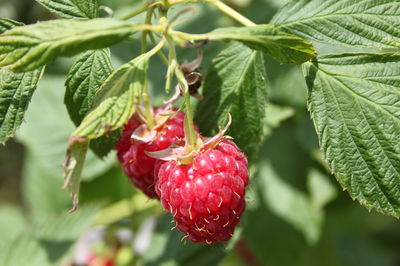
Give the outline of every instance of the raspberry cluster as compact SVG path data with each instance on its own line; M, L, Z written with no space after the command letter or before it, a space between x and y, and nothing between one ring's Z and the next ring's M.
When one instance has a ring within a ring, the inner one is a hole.
M159 160L148 156L145 152L152 152L166 149L173 144L180 146L184 146L184 113L179 112L167 120L162 126L157 129L157 133L153 140L147 143L131 139L132 132L141 125L137 117L132 117L124 129L122 137L116 146L118 158L122 165L125 173L132 180L133 184L150 197L159 198L164 208L172 214L178 229L194 242L203 242L209 244L228 240L233 234L234 229L239 222L241 216L245 209L245 188L248 184L248 163L245 156L233 141L221 138L211 147L199 149L193 156L189 163L182 163L179 159Z

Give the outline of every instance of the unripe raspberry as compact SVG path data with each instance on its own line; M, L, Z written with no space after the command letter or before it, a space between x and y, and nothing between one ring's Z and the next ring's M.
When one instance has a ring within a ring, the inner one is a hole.
M170 118L160 127L156 129L157 133L153 141L145 143L131 139L131 136L135 129L139 127L142 123L134 115L125 126L121 138L116 146L118 160L122 164L124 172L131 180L135 186L141 190L148 196L152 198L158 198L158 197L154 189L154 165L156 160L146 155L145 151L157 151L165 149L172 145L174 143L180 145L184 144L184 112L179 112Z
M193 158L193 164L181 165L175 160L157 163L155 171L158 176L156 183L156 191L163 205L173 216L179 230L186 234L189 239L195 242L204 242L210 244L216 242L228 240L232 235L235 227L238 223L245 208L245 188L248 183L248 165L246 157L232 141L223 140L213 148L206 150Z

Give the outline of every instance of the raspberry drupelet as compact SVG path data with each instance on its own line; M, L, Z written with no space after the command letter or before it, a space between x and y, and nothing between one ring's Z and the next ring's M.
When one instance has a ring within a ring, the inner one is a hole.
M157 151L166 149L173 144L182 145L184 144L184 112L178 112L167 120L164 124L156 129L157 131L156 135L152 141L147 143L135 140L131 138L132 133L142 124L135 115L133 116L125 126L121 138L116 146L118 160L122 164L125 174L129 177L133 184L151 198L158 198L154 188L154 167L156 159L149 157L144 151Z
M245 188L248 184L248 165L246 157L231 140L221 140L214 148L206 150L193 158L192 164L181 165L175 160L165 162L159 161L156 166L155 171L158 177L156 183L156 191L165 209L172 213L178 229L194 242L204 242L208 244L228 240L232 236L235 226L239 223L240 217L245 209Z

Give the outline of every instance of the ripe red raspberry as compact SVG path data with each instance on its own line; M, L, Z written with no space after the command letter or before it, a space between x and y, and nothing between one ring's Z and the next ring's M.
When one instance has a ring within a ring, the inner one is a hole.
M177 161L158 162L155 170L158 176L156 183L156 191L159 196L164 207L173 214L177 227L191 240L195 242L204 242L210 244L216 242L228 240L232 235L235 227L239 222L240 217L245 209L245 188L248 183L248 165L246 157L232 141L222 140L217 146L212 149L207 150L193 158L193 163L188 165L179 165Z
M102 257L97 255L93 253L92 252L89 256L85 265L90 266L114 266L115 264L114 259L110 258L102 258Z
M154 189L154 165L156 160L146 155L144 151L157 151L165 149L174 143L182 146L184 142L184 112L179 112L167 120L167 122L157 129L157 133L154 140L148 143L141 142L131 139L131 136L134 130L143 124L138 121L137 117L133 116L125 126L121 138L116 146L117 154L118 159L122 165L125 173L131 180L135 186L144 192L148 196L152 198L158 198L158 197Z

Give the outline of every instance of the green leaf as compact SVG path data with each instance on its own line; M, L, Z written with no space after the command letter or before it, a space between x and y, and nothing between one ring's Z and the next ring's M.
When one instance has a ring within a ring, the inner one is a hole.
M24 158L23 173L23 181L22 185L24 202L29 211L30 217L33 222L41 222L46 220L50 217L62 214L69 206L71 202L67 191L61 189L63 183L62 179L55 176L52 171L50 171L43 166L39 158L35 156L28 150Z
M69 73L66 83L66 92L64 100L65 103L70 116L76 126L78 126L91 108L96 92L112 72L110 49L102 49L100 50L90 50L84 53L76 60ZM120 136L120 132L111 132L110 134L95 140L90 143L90 148L100 157L106 156L115 145Z
M271 88L269 96L270 101L278 103L282 105L294 107L297 109L305 109L306 105L307 93L307 88L306 84L304 80L303 74L300 67L295 66L283 65L279 66L275 63L271 62L267 62L266 69L269 74L271 81Z
M0 18L0 33L2 33L8 30L9 30L14 27L19 26L23 26L23 23L22 23L12 20L4 18Z
M41 76L43 68L31 72L21 73L14 73L4 69L0 69L0 143L4 144L9 138L13 136L18 128L22 123L24 119L24 115L33 94L37 86L37 84Z
M38 225L35 231L35 235L41 240L49 240L51 243L53 239L55 242L62 241L71 241L72 244L78 239L81 234L91 226L92 226L100 209L100 205L86 205L81 208L77 211L73 213L65 213L52 217L43 223Z
M73 214L64 214L49 220L45 223L39 226L34 226L31 231L25 232L8 243L4 248L0 249L0 265L15 266L26 265L27 263L32 266L46 266L61 265L61 262L81 233L91 225L98 208L90 207L86 207Z
M266 136L271 134L273 129L279 127L283 121L287 120L295 114L295 110L293 108L285 106L281 106L270 103L269 102L266 108L266 117L264 127L265 132Z
M271 211L276 215L292 225L304 235L308 243L314 244L319 240L321 233L321 228L324 217L323 207L336 197L335 191L331 184L327 181L325 177L315 170L311 171L308 177L309 188L311 195L308 195L287 183L279 176L268 161L263 163L260 169L260 176L259 180L261 189L262 189L265 202ZM320 184L320 187L315 186Z
M70 120L65 107L62 103L64 95L64 76L45 76L40 82L39 87L34 96L25 117L26 123L23 124L18 132L18 140L22 142L43 167L45 171L61 181L63 176L62 166L65 156L65 152L71 132L76 128ZM83 169L82 179L87 180L97 178L115 165L115 154L111 154L102 160L98 158L91 152L89 152L87 158L84 171Z
M242 148L250 159L254 158L256 155L264 136L264 123L266 103L267 85L266 75L264 65L263 56L260 52L254 51L241 44L235 43L224 50L214 59L206 77L203 91L204 99L200 102L196 112L196 120L202 133L208 135L215 134L219 126L224 127L227 121L228 113L232 115L232 124L227 134L233 137L240 148Z
M51 11L63 18L95 18L99 16L99 9L98 0L35 0Z
M69 211L74 211L78 208L79 200L79 192L81 177L82 172L86 157L87 152L89 147L89 141L78 142L80 141L73 141L68 148L65 160L63 167L65 172L65 180L63 188L68 188L72 199L73 208Z
M74 122L77 127L82 121L91 107L96 91L98 90L105 80L112 72L111 58L109 49L103 49L99 50L90 50L80 55L73 65L69 73L65 84L66 86L66 92L64 100L69 114L73 122Z
M86 151L90 140L95 139L121 127L126 123L133 114L135 110L135 104L141 94L143 85L145 81L148 62L152 54L145 53L130 62L116 69L108 78L97 92L93 104L92 110L85 118L80 125L75 131L70 139L70 147L67 152L65 168L66 170L66 180L65 185L67 185L71 193L73 200L74 209L76 209L78 203L80 174L81 173Z
M315 169L311 169L308 174L307 181L307 186L310 193L311 203L314 209L322 209L325 205L334 200L337 196L337 191L331 183L327 177L327 176Z
M148 54L144 54L123 65L117 69L110 75L96 94L94 101L92 110L85 118L81 124L72 135L77 138L82 139L95 139L107 133L111 130L115 130L124 125L129 119L135 111L135 103L141 94L142 88L145 81L145 73L147 69L150 56Z
M217 265L223 258L226 254L227 250L221 243L212 245L208 245L200 243L194 243L188 240L186 243L182 243L183 234L176 229L172 230L171 217L170 215L163 215L159 221L156 230L153 234L149 248L144 254L143 263L144 266L169 265L178 266L192 266Z
M0 144L4 144L8 139L14 135L16 131L23 121L24 115L42 73L42 69L35 70L35 71L17 74L0 68ZM0 18L0 34L14 27L22 25L21 23L11 20Z
M120 130L111 131L100 137L95 139L92 139L90 143L90 148L98 157L102 159L109 155L109 154L115 147L118 141L121 137L122 131L122 129L118 129Z
M261 25L246 27L229 27L217 29L205 35L211 40L233 40L238 41L253 49L261 51L267 55L271 56L281 63L299 64L309 60L315 55L315 51L312 45L308 42L297 36L288 34L278 30L272 25L264 24L266 25Z
M397 217L400 216L400 90L400 55L386 54L377 55L367 54L340 54L320 56L313 61L305 64L303 69L309 90L308 103L325 157L333 172L344 189L348 190L351 196L369 209L374 208L380 212Z
M368 0L364 1L356 0L300 0L298 1L291 1L276 14L271 23L275 24L279 30L298 35L307 39L322 42L330 43L334 45L342 45L356 47L389 48L399 48L400 44L400 2L396 0Z
M125 218L134 217L130 223L130 229L138 230L145 220L154 215L158 213L162 210L158 200L150 199L142 193L135 193L132 197L130 192L128 196L127 194L122 200L118 201L113 204L106 207L101 210L96 217L94 224L97 225L110 225L118 222ZM124 180L127 180L126 176L123 176ZM109 181L112 178L108 178Z
M46 266L53 265L47 261L46 252L42 250L39 242L35 240L33 236L25 234L19 236L3 248L0 252L0 265L15 266L23 265L29 261L29 265L34 266Z
M135 186L133 186L131 181L124 173L121 167L116 167L117 165L115 163L115 167L111 168L105 173L99 177L95 179L91 180L84 180L81 182L79 199L81 205L99 202L103 202L107 204L107 208L112 204L122 201L126 200L129 202L128 198L132 197L132 195L137 194L144 195L137 190ZM120 220L115 216L113 217L107 217L106 219L115 221ZM123 208L129 205L127 202L126 206L122 207L119 211L124 212ZM121 217L120 219L128 217L129 216ZM131 203L130 208L134 207Z
M27 218L24 214L23 209L17 206L12 205L2 204L0 207L0 233L1 237L0 242L0 250L17 236L24 230L28 227L28 222Z
M57 20L42 22L27 26L17 27L0 35L0 67L5 67L11 70L19 72L32 70L41 66L51 61L58 56L71 56L87 50L104 48L117 43L124 39L136 31L135 27L129 23L106 18L88 20Z

